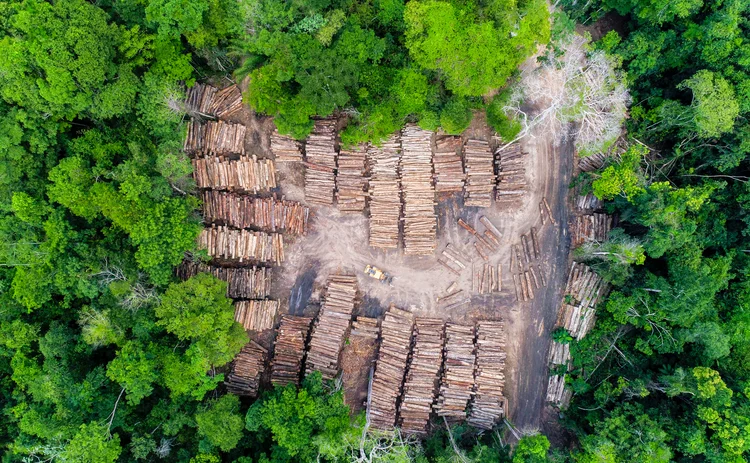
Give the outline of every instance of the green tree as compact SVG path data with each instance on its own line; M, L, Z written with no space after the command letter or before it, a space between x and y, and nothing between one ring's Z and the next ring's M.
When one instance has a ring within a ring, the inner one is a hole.
M237 446L242 436L244 425L242 416L239 412L240 406L240 402L237 396L229 394L208 403L206 408L195 415L199 435L203 437L211 447L216 447L225 452L232 450Z

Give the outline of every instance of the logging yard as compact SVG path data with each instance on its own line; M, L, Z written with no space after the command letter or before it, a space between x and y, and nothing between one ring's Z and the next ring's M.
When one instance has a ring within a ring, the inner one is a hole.
M549 367L570 360L550 343L550 332L557 326L576 325L576 333L586 334L577 317L591 324L597 296L578 302L570 288L585 272L570 259L571 234L576 242L605 239L613 218L594 213L602 205L585 197L573 198L569 188L574 163L571 143L556 140L541 127L520 142L508 143L492 132L481 114L476 114L470 128L459 137L430 132L410 123L380 145L342 146L338 135L346 124L346 116L317 120L312 134L302 142L280 135L269 118L259 118L243 105L236 85L221 90L199 84L189 91L187 105L194 116L183 148L191 156L203 206L204 228L197 245L209 255L200 262L190 255L177 271L182 279L204 271L228 282L227 295L235 300L236 317L253 339L240 353L227 374L228 391L253 398L265 386L298 383L304 375L319 370L325 379L339 378L352 411L366 410L370 427L419 435L429 432L431 420L465 421L480 429L491 429L505 418L521 429L547 429L557 421L552 407L566 400L560 377L550 376ZM374 278L363 271L369 265L383 272L384 279Z

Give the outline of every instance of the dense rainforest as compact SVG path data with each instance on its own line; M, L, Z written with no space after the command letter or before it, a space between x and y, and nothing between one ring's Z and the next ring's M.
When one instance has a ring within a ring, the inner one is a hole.
M538 0L142 0L0 1L0 450L4 462L296 462L326 461L515 462L743 462L750 456L750 190L747 156L750 151L750 48L746 43L750 4L741 0L699 1L595 0L585 3L564 1L551 26L546 3ZM302 139L311 129L310 116L345 112L352 121L342 135L343 142L377 141L408 121L458 134L469 125L473 111L484 110L500 134L510 139L522 130L506 107L509 92L496 92L517 80L519 64L552 39L552 54L561 54L576 22L588 25L603 18L615 28L593 43L588 51L605 53L621 70L633 100L626 126L631 147L599 173L578 177L576 184L597 194L620 216L619 228L608 242L578 252L615 286L592 333L580 342L570 341L575 363L568 376L576 396L560 417L571 438L568 446L553 449L543 435L528 435L511 450L495 432L478 435L466 426L440 430L421 445L397 436L362 434L363 418L349 416L340 391L313 374L302 386L273 389L253 403L221 392L222 369L247 341L221 281L204 274L178 283L172 270L194 246L200 227L190 163L181 150L185 131L184 91L197 80L249 79L245 100L257 111L273 116L280 131Z

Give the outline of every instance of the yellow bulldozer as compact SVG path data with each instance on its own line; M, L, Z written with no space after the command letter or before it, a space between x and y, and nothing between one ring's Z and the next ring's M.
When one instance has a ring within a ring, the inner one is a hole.
M375 279L383 283L392 284L393 277L386 272L372 265L367 265L364 270L364 273L370 277Z

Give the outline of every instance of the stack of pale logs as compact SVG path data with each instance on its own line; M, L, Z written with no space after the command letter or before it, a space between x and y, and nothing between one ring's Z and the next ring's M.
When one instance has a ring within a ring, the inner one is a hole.
M546 397L547 402L553 403L562 408L567 407L572 397L572 391L568 388L565 387L565 381L566 375L551 375L548 382L547 396Z
M309 208L297 202L277 199L273 197L264 198L210 190L203 193L203 208L204 222L217 222L237 228L249 228L272 232L285 232L293 234L302 234L306 231L309 214Z
M284 261L283 235L279 233L270 233L233 229L223 226L214 226L210 228L204 228L198 238L198 248L206 250L209 256L220 259L235 260L239 262L252 261L279 265Z
M312 322L312 318L287 315L283 315L277 331L271 368L271 383L276 386L284 386L288 384L299 384L305 350L305 346Z
M251 299L264 298L269 296L271 288L271 269L266 267L253 267L235 268L219 267L190 261L186 261L176 268L176 276L182 280L186 280L199 273L208 273L213 275L217 278L227 282L227 297L235 299Z
M345 213L360 213L364 210L366 203L366 180L365 176L366 164L366 154L367 148L363 145L350 150L341 150L338 157L338 169L336 175L336 196L338 209Z
M599 199L592 193L588 193L585 195L581 195L577 196L576 205L577 209L584 212L598 210L603 207L603 202Z
M209 121L202 123L196 120L192 120L188 126L188 131L184 146L184 151L191 155L205 156L210 155L219 156L233 154L244 154L244 145L246 130L245 125L221 121Z
M436 245L437 219L435 208L435 190L432 184L433 176L431 144L432 132L424 130L413 124L409 124L403 129L401 139L402 153L399 166L403 204L404 244L404 253L408 255L430 255L434 253Z
M267 299L261 300L240 300L235 302L235 320L243 326L245 330L262 331L273 327L274 321L279 305L279 301Z
M433 162L435 173L435 192L452 194L461 192L464 187L465 176L462 159L459 153L462 145L461 137L456 136L444 136L436 138L436 144L435 151L433 155Z
M526 166L526 157L527 153L522 150L520 143L514 143L507 146L498 148L495 154L498 168L496 198L496 202L514 202L522 198L526 191L527 185L525 176Z
M501 417L505 415L505 398L503 393L505 381L506 335L503 321L482 321L477 324L475 390L475 394L472 402L467 420L468 424L486 430L492 429Z
M213 157L193 159L194 177L198 188L208 188L218 190L232 190L256 193L269 190L277 186L275 169L273 161L268 159L259 159L255 156L242 156L237 160Z
M267 355L267 350L254 341L250 341L233 360L231 370L225 380L225 385L228 391L237 395L248 396L252 398L257 397L262 373L264 372Z
M488 142L482 140L470 139L466 143L463 150L465 163L466 177L464 204L467 206L490 207L495 180L495 176L493 164L493 156Z
M371 176L369 180L369 207L370 211L369 230L369 246L384 249L394 249L398 247L399 241L399 224L401 212L400 185L397 168L399 163L400 153L400 143L397 135L393 135L379 147L373 147L368 150L368 155L371 168Z
M571 226L571 239L573 247L577 247L587 242L592 241L601 243L607 240L612 224L612 217L606 214L600 213L596 213L589 215L584 215L576 216L574 221Z
M335 173L337 166L337 156L335 144L336 140L336 119L324 119L315 121L313 132L308 136L305 148L305 198L308 203L312 204L329 206L333 204L335 187Z
M237 85L232 85L223 89L219 90L212 86L207 84L196 84L187 91L187 95L186 104L188 112L196 112L205 116L214 116L220 118L231 114L241 108L242 104L242 95Z
M454 421L464 420L466 416L466 408L473 394L474 380L474 371L476 356L474 340L475 340L475 326L466 326L449 323L446 327L445 332L444 365L439 394L437 401L434 408L438 416Z
M373 341L377 341L380 331L377 318L359 316L352 324L351 336L357 336L369 339Z
M425 435L433 404L436 398L439 381L439 372L442 361L442 350L445 339L444 324L441 319L417 318L414 327L414 344L411 353L399 409L399 426L404 433Z
M287 136L280 135L275 129L271 136L270 148L275 158L276 162L287 162L302 161L303 159L302 153L299 142Z
M339 373L339 361L340 353L349 330L351 318L357 292L357 281L355 276L345 275L335 275L329 278L325 299L317 319L312 333L306 361L306 375L319 370L325 380L331 380Z
M520 243L512 246L511 259L510 267L512 272L517 271L513 276L515 290L517 300L526 302L534 299L534 290L546 286L546 279L542 267L536 263L540 258L540 249L536 227L532 227L529 233L520 236Z
M368 415L371 425L377 429L391 429L395 425L397 410L397 401L401 394L401 390L411 345L413 318L412 314L392 306L387 311L381 326L381 342L374 374L370 390L371 390L369 402Z

